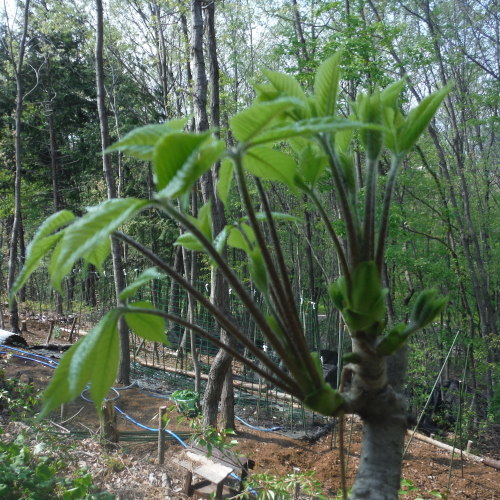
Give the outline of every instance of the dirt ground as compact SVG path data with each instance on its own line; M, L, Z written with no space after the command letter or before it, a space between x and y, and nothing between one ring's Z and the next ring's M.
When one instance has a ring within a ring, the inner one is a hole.
M186 498L180 493L182 473L172 462L172 458L181 453L182 447L174 441L168 441L164 467L157 464L157 444L153 442L135 443L123 442L117 451L106 450L92 438L79 441L75 453L80 467L87 467L94 476L98 485L106 490L116 494L118 499L169 499ZM414 438L403 464L403 477L412 483L405 489L412 489L400 497L405 499L434 498L490 500L500 498L500 472L481 463L455 458L451 468L451 478L449 491L450 453ZM339 454L336 444L332 447L332 434L330 433L313 443L302 439L294 439L276 432L260 432L238 423L236 428L239 453L255 460L255 472L282 475L291 474L294 470L313 471L328 498L335 498L340 487ZM158 408L164 402L134 387L120 393L117 405L134 419L148 426L156 427ZM14 357L4 360L7 376L15 376L27 381L33 381L42 388L48 383L53 370L48 367ZM98 423L93 405L80 398L66 407L62 426L66 428L97 431ZM360 456L361 424L346 417L347 481L348 485L353 482ZM28 324L28 332L23 336L31 346L45 342L48 325ZM118 425L121 432L138 430L135 425L119 416ZM497 437L492 435L489 449L480 452L498 460L498 450L491 443L497 443ZM177 427L173 418L169 427L174 431L185 430L185 427ZM53 415L54 428L61 424L60 415ZM18 431L13 424L5 429L14 434Z

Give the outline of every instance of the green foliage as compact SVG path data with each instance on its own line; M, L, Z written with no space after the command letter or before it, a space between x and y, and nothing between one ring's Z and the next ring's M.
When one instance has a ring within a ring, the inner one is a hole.
M109 147L105 152L121 151L129 154L142 160L152 160L157 142L170 133L180 131L188 121L187 117L182 119L169 121L163 124L148 125L134 129L119 141Z
M321 484L314 476L314 471L308 471L304 472L296 472L279 477L271 474L251 474L245 483L245 490L234 498L246 499L247 498L256 498L260 500L275 500L293 498L296 492L320 500L326 500L327 496L323 493Z
M0 440L0 498L7 500L48 500L54 498L68 500L84 499L89 500L111 500L115 496L105 493L94 493L95 489L91 475L84 470L78 470L72 478L62 477L61 473L67 466L63 461L40 453L33 453L26 444L24 436L20 434L14 442L6 443Z
M143 286L147 284L151 281L155 279L161 279L165 278L165 275L159 272L156 268L152 267L147 269L140 274L137 278L120 293L119 299L123 301L131 297Z
M224 455L230 457L237 457L237 453L234 448L239 444L237 440L232 438L236 435L234 429L218 429L211 426L202 427L200 422L197 423L198 431L194 438L194 442L207 449L207 456L210 457L215 449L222 453Z
M1 413L11 420L32 418L38 410L41 403L41 392L31 383L25 383L20 380L11 378L5 378L4 372L0 369L0 409Z
M294 107L294 101L290 99L278 99L270 103L257 104L242 111L233 117L230 121L231 129L235 137L240 141L249 141L278 119L282 113Z
M178 390L171 394L171 399L175 402L177 407L180 412L191 418L196 417L199 413L200 409L199 402L200 397L199 393L191 390L186 389L184 390Z
M90 391L98 411L100 411L100 405L116 377L119 359L119 344L117 326L119 314L118 310L112 310L105 315L92 331L71 347L61 361L51 381L44 394L44 405L40 414L40 418L46 416L50 411L64 403L72 400L79 396L86 386L90 382Z
M65 226L73 221L75 217L71 212L64 210L54 214L45 220L36 233L29 245L26 252L26 259L22 271L17 277L15 282L11 290L11 297L21 289L31 274L35 271L41 260L46 254L58 241L64 233L60 232L55 234L51 234Z
M230 267L220 256L225 244L243 250L247 256L250 276L271 311L255 317L271 344L284 359L290 374L279 373L290 391L302 399L308 407L328 416L342 410L343 398L324 381L316 360L307 350L299 319L288 313L285 303L276 308L274 302L293 300L282 285L289 280L284 264L276 267L260 227L262 221L273 235L278 220L297 221L286 214L273 214L268 207L262 213L255 213L248 188L248 173L262 182L280 182L292 193L304 193L321 214L321 219L338 253L343 276L329 288L332 301L341 313L353 337L364 337L384 357L403 345L410 333L428 324L446 303L432 291L424 292L417 300L408 327L394 327L381 341L377 339L385 328L385 290L381 284L380 274L395 174L404 156L422 133L449 90L444 89L427 98L403 119L395 105L403 86L400 82L369 95L360 94L355 107L356 119L335 117L341 55L336 53L319 67L314 87L315 95L307 96L296 79L289 75L270 71L264 72L270 84L260 88L256 102L230 120L233 134L241 142L229 151L224 151L224 144L209 131L198 134L180 131L184 122L178 121L133 131L108 150L126 152L152 162L157 192L153 199L126 198L104 201L57 233L52 232L70 221L61 216L41 231L30 247L29 264L22 273L23 283L42 258L55 245L49 269L53 285L60 290L62 279L79 259L100 269L110 250L110 235L145 208L154 206L186 228L175 244L208 254L212 266L217 264L250 308L253 299L245 293ZM42 414L75 397L89 384L92 396L98 408L116 376L118 361L117 321L123 315L131 328L144 339L165 342L163 313L146 302L137 302L110 311L91 333L70 349L61 362L48 389ZM234 173L246 216L228 224L217 236L213 234L210 201L200 209L196 218L184 214L188 192L196 181L217 161L226 156L221 168L218 189L226 206ZM329 174L335 188L344 221L348 250L344 250L330 217L318 199L315 190L320 178ZM361 193L357 186L351 145L352 131L359 132L367 160L364 214L360 212L357 201ZM375 208L379 157L387 150L393 162L385 188L384 204L380 216ZM154 270L149 270L121 294L122 300L128 300L141 285L156 277ZM276 256L280 251L278 242L274 241ZM242 335L237 328L232 328L233 334ZM290 149L279 147L287 142Z
M142 301L138 302L129 303L128 312L124 314L125 319L132 331L140 337L153 342L159 342L165 345L169 346L170 344L165 333L165 329L166 327L164 318L159 316L138 311L137 309L144 309L154 311L155 307L149 302Z
M64 230L62 236L53 252L49 268L53 287L62 292L61 281L71 270L74 264L78 259L83 258L101 270L103 262L109 254L110 248L109 236L122 224L148 204L148 200L141 200L130 198L124 199L113 199L105 201L97 207L90 208L86 214L79 218ZM33 251L38 248L34 246Z
M8 500L48 500L54 498L67 500L78 499L111 499L115 497L105 493L95 493L92 477L82 468L73 473L67 473L68 477L60 475L69 468L62 458L64 454L64 445L56 438L46 433L45 429L34 424L32 419L40 407L41 393L31 384L26 384L16 379L5 378L0 371L0 409L3 415L11 421L29 421L31 429L36 429L36 445L30 440L27 432L19 432L13 441L4 437L0 441L0 498Z
M418 487L414 485L413 480L402 478L401 481L401 488L399 494L401 497L405 497L407 495L412 495L413 500L423 500L423 497L419 496L420 491ZM447 494L439 491L439 490L434 489L426 493L426 498L430 498L428 496L445 500L448 498Z
M314 91L317 101L317 106L318 114L321 114L325 116L331 116L335 115L337 103L337 98L340 74L340 66L339 64L343 53L339 50L338 52L326 60L318 69L315 76Z
M351 332L363 331L370 334L377 334L383 331L386 312L385 300L388 290L381 287L379 272L374 262L363 262L353 271L351 290L347 290L346 280L342 277L335 283L331 285L329 291L332 301L342 314Z

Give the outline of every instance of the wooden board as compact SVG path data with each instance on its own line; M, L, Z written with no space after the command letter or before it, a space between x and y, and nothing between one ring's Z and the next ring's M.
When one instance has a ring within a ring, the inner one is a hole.
M194 469L193 473L217 485L226 479L233 469L217 463L212 462L210 463L204 464Z

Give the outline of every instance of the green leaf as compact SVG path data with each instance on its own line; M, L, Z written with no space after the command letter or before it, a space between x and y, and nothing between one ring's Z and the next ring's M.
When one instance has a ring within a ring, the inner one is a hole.
M104 247L103 241L108 238L116 229L143 208L149 204L149 200L141 200L133 198L108 200L95 207L90 208L87 213L78 219L64 231L63 235L55 249L49 265L49 271L53 286L60 291L62 278L71 270L76 260L80 258L89 259L98 263L104 254L97 258L96 248L101 252Z
M188 216L189 220L202 232L209 241L212 241L212 228L211 207L211 203L210 201L200 208L197 219L191 216ZM192 232L186 232L179 236L174 244L183 246L191 250L198 251L206 251L204 246Z
M211 201L206 202L199 210L197 219L194 221L199 230L211 241L212 239L212 217L211 210L212 208Z
M144 285L155 279L161 279L166 278L164 274L159 272L155 267L151 267L142 272L138 277L119 294L119 299L123 301L131 297Z
M140 159L149 161L153 159L153 154L155 146L159 139L170 133L182 130L189 118L174 120L161 124L148 125L134 129L131 131L119 141L107 148L105 152L122 151Z
M349 128L347 129L341 130L335 133L334 141L336 149L343 153L350 152L351 148L350 147L353 134L353 128Z
M216 237L213 243L213 245L216 250L219 254L221 253L225 245L228 238L229 232L228 227L231 227L229 226L225 226Z
M261 252L259 248L256 246L248 253L249 259L249 270L251 277L257 288L261 293L266 294L268 290L268 278L266 265Z
M370 124L383 124L383 113L379 90L376 90L371 96L359 94L356 103L356 112L358 117L363 123ZM365 128L361 130L360 137L369 159L377 159L383 147L383 134L381 130Z
M149 341L158 342L168 346L170 344L165 333L166 325L163 317L156 315L133 311L133 307L146 309L155 310L154 306L150 303L145 301L140 301L129 304L129 309L132 312L125 313L125 319L130 328L139 336Z
M115 382L117 376L120 357L120 348L117 324L120 315L117 311L115 320L113 312L112 317L109 321L110 325L104 334L101 335L98 347L89 359L92 364L92 371L90 383L90 393L99 413L100 413L102 402Z
M97 244L86 254L85 258L87 262L94 265L98 270L101 274L103 271L103 264L106 259L109 255L111 250L111 238L105 238L101 242Z
M303 221L300 218L289 214L277 212L271 212L271 215L274 221L282 221L298 223ZM268 220L266 212L258 212L254 214L257 220L258 221L265 222ZM240 219L240 222L244 222L248 221L248 216L245 216Z
M421 134L425 131L440 105L452 88L448 85L442 89L428 96L420 102L418 106L410 111L403 125L398 132L398 147L401 152L405 152L414 146Z
M313 147L313 145L309 143L299 154L298 164L298 168L304 180L311 185L314 186L328 166L328 161L325 155L321 153L318 149Z
M217 184L216 188L218 197L222 202L225 208L227 208L227 201L233 178L234 172L234 167L232 161L226 158L222 162L221 166L219 170Z
M436 316L440 313L447 303L448 299L446 297L436 298L438 291L434 289L429 289L421 292L415 300L412 312L410 318L409 328L413 330L423 328L434 320Z
M383 106L393 108L396 106L397 100L404 88L406 81L403 79L393 83L387 87L382 91L380 95L381 101Z
M354 194L356 190L356 169L353 155L350 153L345 153L341 152L339 155L339 159L342 170L342 175L346 185L350 193Z
M334 132L351 129L363 129L384 130L384 127L380 125L355 121L349 119L332 117L308 118L288 123L284 125L279 125L266 130L251 141L251 146L254 146L270 142L276 142L282 140L288 140L299 136L304 137L310 136L326 132Z
M117 310L110 310L90 332L67 351L56 369L49 385L45 391L43 405L39 418L43 417L62 404L71 401L80 395L87 384L91 383L91 393L96 407L99 412L103 400L116 378L119 359L119 345L117 327L117 322L121 312Z
M406 341L409 335L405 334L406 325L403 323L401 323L392 328L381 340L377 347L377 352L381 355L388 356L392 354L402 347Z
M165 188L183 166L187 164L191 165L196 162L198 154L198 148L210 137L210 132L199 134L176 132L165 135L160 138L155 145L153 156L153 168L157 190L160 191Z
M283 182L295 190L294 181L296 166L294 159L288 155L279 151L266 147L261 146L250 149L243 158L243 165L245 169L254 175L262 179Z
M288 96L293 97L305 102L307 100L304 92L298 81L290 75L278 72L267 70L262 71L275 89L283 96Z
M363 330L371 326L384 321L386 312L385 300L388 290L382 288L380 274L374 261L360 263L354 270L352 274L352 286L348 314L351 321L351 325L354 330Z
M343 53L340 51L327 59L321 64L316 73L314 87L314 92L317 102L318 114L325 116L333 116L335 112L340 74L340 61Z
M328 290L331 299L336 308L341 312L346 307L349 302L347 291L345 276L340 276L336 282L330 284Z
M273 101L262 103L256 103L242 111L230 119L230 125L234 135L239 141L243 142L248 141L264 129L268 127L270 123L276 120L285 111L294 107L294 101L284 98Z
M158 198L163 198L170 199L178 197L186 193L191 189L192 185L220 159L225 150L225 146L223 141L210 138L185 158L185 162L179 166L174 175L168 180L168 184L157 194ZM167 154L164 150L163 154ZM177 160L181 159L178 156Z
M74 214L67 210L62 210L48 217L40 226L29 245L26 252L26 259L23 267L20 273L17 277L10 291L10 300L20 290L37 267L40 261L59 240L63 235L63 231L56 234L50 234L55 231L71 223L75 218Z
M229 235L227 241L228 246L239 249L243 250L248 254L253 246L256 238L253 229L248 225L244 223L240 223L237 227L233 227L229 229Z
M204 252L205 248L195 236L190 232L185 232L178 237L174 243L175 246L181 246L189 250L196 251Z
M326 383L319 388L306 395L304 399L304 405L314 411L326 416L333 416L338 409L340 408L344 401L342 397L337 391L333 389L329 383Z

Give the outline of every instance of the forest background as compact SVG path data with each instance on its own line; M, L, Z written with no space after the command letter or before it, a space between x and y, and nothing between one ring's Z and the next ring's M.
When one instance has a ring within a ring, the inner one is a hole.
M439 320L411 339L409 378L416 396L425 399L448 351L459 332L442 380L464 377L471 393L466 418L472 432L484 430L498 418L500 391L498 383L498 337L495 330L498 299L498 224L497 127L500 65L498 15L493 1L364 1L243 1L124 0L105 2L104 56L105 100L112 142L138 126L195 114L205 83L207 123L220 127L221 135L230 146L232 138L227 132L229 118L250 104L255 95L251 85L263 80L262 68L287 72L297 77L306 89L311 88L316 68L328 56L344 48L342 89L345 100L355 101L357 94L407 76L406 109L452 80L453 88L426 135L403 165L392 210L385 279L392 293L387 302L390 319L403 318L417 291L433 285L449 298L449 305ZM16 314L8 323L5 306L7 290L23 262L26 244L43 219L64 207L78 214L109 196L109 180L103 176L95 71L95 11L87 1L39 1L3 9L0 28L0 196L0 256L1 328L17 330ZM337 333L340 320L325 291L338 275L338 262L326 245L318 214L303 198L291 198L281 185L269 183L267 191L274 209L296 215L305 225L283 229L287 261L296 295L328 319ZM49 289L47 270L37 271L19 298L33 308L67 314L81 307L103 313L114 301L111 263L106 277L91 269L86 274L77 270L64 282L65 299ZM172 245L180 233L174 222L148 211L135 219L126 230L196 283L211 282L207 263ZM146 163L115 153L110 159L117 196L150 197L153 183L151 168ZM121 255L126 277L146 267L139 257L123 250ZM320 184L324 206L336 211L336 197L330 182ZM201 29L191 21L192 3L204 8ZM196 34L204 38L203 53L191 51ZM247 272L237 249L229 257L240 264L241 277ZM228 198L233 214L240 211L240 200L235 196ZM208 79L197 79L201 63L207 66ZM201 190L192 200L193 211L202 197ZM334 340L326 348L338 348Z

